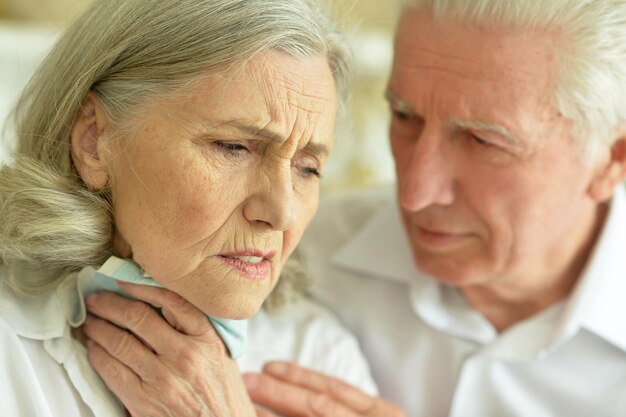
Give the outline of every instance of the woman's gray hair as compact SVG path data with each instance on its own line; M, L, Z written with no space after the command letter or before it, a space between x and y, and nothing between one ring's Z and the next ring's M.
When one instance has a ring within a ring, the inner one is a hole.
M541 29L554 33L557 37L556 42L558 61L555 77L554 105L563 116L573 121L575 126L574 137L580 141L586 160L591 163L599 156L599 152L619 139L618 132L626 126L626 0L530 0L516 1L490 0L404 0L404 4L431 11L436 18L457 19L480 25L494 25L508 31L516 29L526 30Z
M21 294L39 294L55 287L63 275L89 265L97 265L112 253L113 221L108 192L87 189L73 167L70 155L70 134L76 116L86 95L91 91L96 94L113 126L121 132L131 128L124 123L152 97L174 94L191 85L208 70L223 71L239 67L260 53L272 50L298 57L326 56L343 104L348 88L349 52L333 21L311 0L96 0L92 6L70 26L31 79L13 112L13 122L18 140L17 151L12 161L0 169L0 259L7 282ZM285 271L302 269L292 261ZM302 284L286 283L278 286L298 288ZM277 298L284 297L277 288Z

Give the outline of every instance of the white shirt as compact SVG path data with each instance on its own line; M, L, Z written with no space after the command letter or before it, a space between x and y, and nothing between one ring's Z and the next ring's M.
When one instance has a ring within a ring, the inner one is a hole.
M70 285L60 285L56 292L44 297L27 299L17 297L0 279L0 417L107 417L126 416L124 410L89 364L84 347L72 337L70 323L77 312L72 308L77 300L77 291ZM366 363L354 337L347 332L328 311L310 301L303 299L288 306L278 314L273 315L263 311L250 320L248 341L245 354L238 362L243 372L260 370L265 361L277 359L297 361L303 365L338 377L352 383L373 394L377 392ZM80 274L94 273L93 268L85 268Z
M565 300L499 334L485 318L469 306L458 291L420 273L413 264L408 240L405 235L392 187L336 197L323 201L316 217L304 236L301 248L316 280L314 291L316 298L336 312L347 327L355 333L368 360L382 396L403 407L410 417L452 416L456 417L547 416L626 416L626 197L622 187L615 194L604 228L590 260L571 295Z

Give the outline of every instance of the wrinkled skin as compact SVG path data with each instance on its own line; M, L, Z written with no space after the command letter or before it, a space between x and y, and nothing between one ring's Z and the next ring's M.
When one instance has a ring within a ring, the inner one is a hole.
M622 139L613 148L605 146L593 162L587 159L579 142L573 135L574 122L559 113L553 102L559 62L557 52L565 41L559 33L540 29L521 31L463 25L453 21L437 21L427 12L409 8L400 21L396 40L394 65L389 85L389 99L393 115L390 136L396 167L399 204L415 262L420 270L443 283L459 288L472 307L479 311L500 331L566 297L574 286L594 242L606 211L605 204L623 177Z
M204 417L227 416L254 416L253 408L248 398L235 361L229 355L223 343L203 313L181 297L170 291L164 289L120 283L120 287L140 301L134 301L109 293L100 293L88 297L87 302L91 314L83 326L83 330L88 339L88 358L107 385L125 406L131 416L199 416ZM164 318L148 305L161 308Z
M398 28L393 68L388 93L393 119L389 135L396 166L399 205L417 267L441 282L459 288L470 304L500 331L569 295L593 243L605 212L605 204L626 174L626 147L621 132L612 148L606 147L592 164L584 160L580 146L572 136L572 122L558 113L552 103L556 56L553 48L559 41L559 35L540 31L523 33L470 26L448 21L435 22L429 14L409 7L404 13ZM270 365L260 374L245 377L252 400L291 417L310 416L388 417L405 415L397 408L329 378L291 366L279 373ZM271 416L271 412L259 411L259 416Z
M329 377L314 371L305 369L293 363L277 362L266 364L261 374L248 374L244 376L247 388L253 401L267 408L265 409L257 408L257 417L277 417L268 408L289 417L407 417L405 413L398 407L379 398L369 396L357 389L335 378Z
M72 131L72 159L85 184L96 190L111 185L115 226L114 248L118 256L131 258L167 289L137 288L129 292L139 300L132 302L112 294L101 294L89 299L90 316L84 326L91 363L133 416L248 416L254 413L235 363L228 354L205 315L244 320L257 312L277 282L280 272L317 208L320 178L333 142L337 102L335 80L324 57L295 58L275 51L261 54L238 71L205 73L191 88L171 97L158 97L127 117L133 133L120 138L94 93L87 95ZM162 308L163 318L148 306Z

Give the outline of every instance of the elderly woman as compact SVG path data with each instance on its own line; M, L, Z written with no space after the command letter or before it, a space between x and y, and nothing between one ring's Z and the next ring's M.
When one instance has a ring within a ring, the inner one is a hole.
M253 415L234 358L242 348L241 321L256 314L278 281L280 273L316 209L320 178L332 144L337 107L346 89L346 51L330 20L308 0L99 0L73 24L41 66L26 89L13 114L19 144L11 162L0 170L0 391L2 416L124 416L124 405L132 415ZM361 367L361 387L369 375L356 345L331 318L316 319L318 310L311 306L295 320L319 323L312 338L310 325L285 340L275 340L282 325L295 329L286 316L274 320L267 314L254 332L248 353L285 345L301 350L281 353L283 359L296 359L309 349L309 367L326 360L311 344L345 345L333 359L345 369ZM280 285L271 297L285 297ZM122 297L99 289L126 293ZM149 286L118 283L115 279ZM285 286L294 285L286 275Z

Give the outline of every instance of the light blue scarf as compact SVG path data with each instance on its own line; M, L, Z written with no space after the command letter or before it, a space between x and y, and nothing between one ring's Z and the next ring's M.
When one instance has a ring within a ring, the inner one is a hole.
M155 281L147 274L135 263L129 260L122 259L112 256L96 272L88 282L83 282L81 286L82 293L84 297L96 291L109 291L117 293L129 298L132 298L118 286L116 281L122 281L135 284L152 286L163 288L160 284ZM247 320L233 320L208 316L209 319L229 350L231 357L236 359L243 355L245 348L247 324Z

